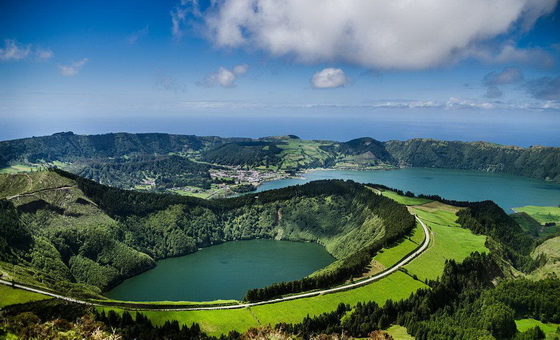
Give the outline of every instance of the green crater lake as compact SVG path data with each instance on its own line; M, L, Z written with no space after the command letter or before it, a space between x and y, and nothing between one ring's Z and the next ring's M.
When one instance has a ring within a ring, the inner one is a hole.
M311 243L267 240L260 239L254 240L229 242L203 249L193 254L158 261L155 268L125 281L105 295L111 299L134 301L206 301L220 299L236 299L241 300L249 289L267 286L276 282L288 281L302 278L331 263L335 260L321 245Z

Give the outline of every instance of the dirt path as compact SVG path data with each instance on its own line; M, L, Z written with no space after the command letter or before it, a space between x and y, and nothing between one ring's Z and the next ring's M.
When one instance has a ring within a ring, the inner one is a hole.
M6 199L10 200L21 197L33 196L34 195L41 192L51 191L58 190L70 189L75 187L77 186L73 185L71 186L63 186L51 188L47 188L38 190L32 192L28 192L19 194L12 196L6 197Z

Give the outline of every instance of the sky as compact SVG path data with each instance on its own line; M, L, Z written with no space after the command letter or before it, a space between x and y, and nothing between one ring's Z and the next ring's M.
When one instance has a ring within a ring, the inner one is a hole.
M469 141L482 140L503 144L560 146L560 11L557 0L261 0L34 1L0 0L0 140L46 135L62 131L89 134L116 132L163 132L183 134L258 137L292 134L308 139L346 140L366 136L380 140L422 138Z

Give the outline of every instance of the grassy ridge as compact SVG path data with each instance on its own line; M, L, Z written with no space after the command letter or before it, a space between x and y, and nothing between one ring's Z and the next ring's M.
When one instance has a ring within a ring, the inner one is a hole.
M486 237L481 235L475 235L469 230L461 228L457 222L457 213L460 208L423 198L406 197L389 190L384 190L382 194L400 203L409 205L411 210L421 218L431 230L433 239L429 249L404 267L411 275L415 275L422 280L432 280L441 276L446 260L452 259L460 262L474 251L483 252L488 252L485 243ZM382 263L398 260L398 254L403 256L414 249L414 243L406 240L395 247L395 253L379 254L375 259ZM417 228L411 239L417 243L424 237L421 228Z
M525 212L540 223L542 224L551 223L560 224L560 207L552 207L532 206L528 205L523 207L514 208L514 211L519 212Z
M475 235L469 230L461 228L456 222L457 217L453 212L442 210L428 211L420 206L413 207L415 213L424 221L431 230L433 239L429 249L410 263L405 266L409 273L417 276L420 280L435 279L441 275L446 261L452 259L460 262L472 252L477 251L482 253L489 251L485 246L486 236L479 235ZM442 204L441 209L450 209L453 207Z
M421 198L409 197L400 195L393 191L387 190L382 191L383 196L390 198L398 202L399 203L404 204L410 206L424 204L431 202L431 200L423 198Z

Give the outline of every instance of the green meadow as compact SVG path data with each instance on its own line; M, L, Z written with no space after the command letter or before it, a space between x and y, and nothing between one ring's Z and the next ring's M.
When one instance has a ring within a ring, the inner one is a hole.
M532 319L521 319L515 321L518 331L524 332L536 326L540 327L545 334L547 340L557 339L560 338L560 324L544 323L538 320Z
M14 304L18 304L47 299L50 299L51 297L45 295L27 291L20 289L15 289L11 287L3 285L0 285L0 308Z
M405 327L398 325L394 325L385 330L388 334L392 336L394 340L414 340L415 338L409 334L408 335L407 330Z
M400 195L399 196L396 192L388 190L384 190L386 191L382 191L382 195L392 199L398 202L399 203L404 204L410 206L424 204L431 202L431 200L422 198L409 197Z
M461 261L474 251L483 252L489 251L485 246L486 237L481 235L474 235L470 230L461 228L456 222L457 217L453 211L456 208L439 203L436 205L431 204L428 207L418 206L413 207L414 211L430 229L432 234L432 239L429 249L405 266L409 274L416 275L420 280L435 279L441 276L446 260L450 259Z
M517 208L512 209L517 213L513 215L514 218L524 230L534 237L537 237L541 239L545 239L552 235L556 235L560 230L560 207L556 206L526 206Z
M560 224L560 206L551 207L533 206L529 205L524 207L514 208L514 212L525 212L537 221L542 224L551 223Z

